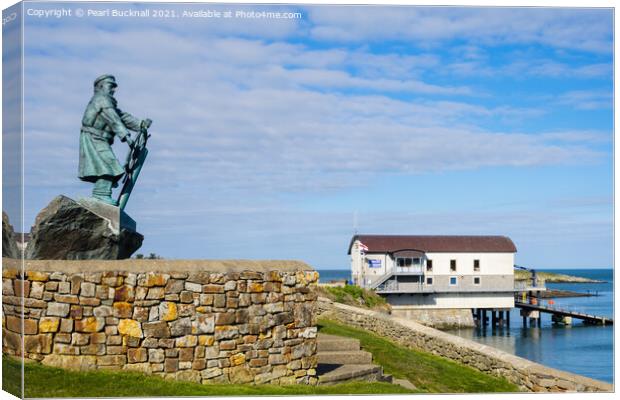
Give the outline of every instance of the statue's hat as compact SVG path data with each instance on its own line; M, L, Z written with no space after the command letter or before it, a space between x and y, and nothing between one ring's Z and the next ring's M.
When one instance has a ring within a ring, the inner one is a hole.
M105 74L106 75L102 75L95 79L94 84L94 86L96 86L101 82L107 80L111 81L111 83L115 86L117 86L115 78L113 75Z

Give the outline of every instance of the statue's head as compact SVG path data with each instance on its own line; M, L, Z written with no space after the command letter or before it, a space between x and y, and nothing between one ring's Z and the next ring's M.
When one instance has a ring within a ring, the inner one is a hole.
M102 92L106 94L113 95L116 89L117 85L114 75L103 75L99 77L94 81L94 88L95 92Z

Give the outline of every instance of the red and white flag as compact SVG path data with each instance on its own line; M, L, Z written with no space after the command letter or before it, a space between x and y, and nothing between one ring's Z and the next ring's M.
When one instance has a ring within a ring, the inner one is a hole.
M359 249L361 253L367 252L369 249L368 247L361 242L359 242Z

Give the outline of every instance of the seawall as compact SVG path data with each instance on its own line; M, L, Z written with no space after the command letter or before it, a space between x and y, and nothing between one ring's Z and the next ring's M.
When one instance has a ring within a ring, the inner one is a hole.
M317 308L320 317L367 330L407 347L427 352L447 358L493 375L503 377L519 386L522 390L537 392L613 392L613 385L579 375L547 367L542 365L497 349L446 333L410 320L333 302L327 299L319 298Z
M46 261L25 260L23 272L21 261L3 258L3 353L15 356L22 356L51 366L80 369L123 369L202 383L316 384L316 289L318 273L304 263L295 261L196 260Z
M470 309L429 309L409 308L400 306L392 306L392 315L399 318L408 319L413 319L424 325L438 329L445 329L464 328L475 327L474 320Z

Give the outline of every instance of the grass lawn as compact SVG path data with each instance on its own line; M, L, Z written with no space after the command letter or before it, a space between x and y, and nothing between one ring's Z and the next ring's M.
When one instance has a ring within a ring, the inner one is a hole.
M327 320L319 320L319 330L323 333L350 337L359 339L363 349L373 354L373 362L382 366L386 374L391 374L396 378L403 378L408 380L423 392L440 393L506 392L518 392L519 388L505 379L488 375L469 367L438 356L406 348L367 331L343 325Z
M410 391L400 386L384 383L355 382L331 386L315 386L297 385L287 386L265 385L235 385L229 384L207 385L163 379L134 372L120 371L98 371L78 372L43 366L37 363L25 363L25 397L126 397L163 396L230 396L289 395L357 394L385 394L410 393ZM3 356L3 390L20 397L20 361Z

